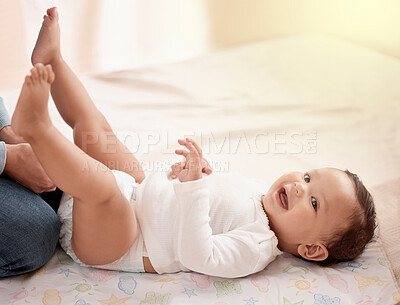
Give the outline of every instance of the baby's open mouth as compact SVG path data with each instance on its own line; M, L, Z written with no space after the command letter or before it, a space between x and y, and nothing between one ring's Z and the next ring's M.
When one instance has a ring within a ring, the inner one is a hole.
M286 189L282 187L279 191L279 198L283 207L286 209L288 209L288 198L286 193Z

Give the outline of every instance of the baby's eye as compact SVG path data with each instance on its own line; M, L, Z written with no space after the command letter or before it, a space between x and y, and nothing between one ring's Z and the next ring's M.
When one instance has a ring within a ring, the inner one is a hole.
M305 174L304 177L304 181L307 183L311 182L310 181L310 176L307 174Z
M316 198L312 197L311 198L311 202L313 207L316 212L317 212L318 204L318 202Z

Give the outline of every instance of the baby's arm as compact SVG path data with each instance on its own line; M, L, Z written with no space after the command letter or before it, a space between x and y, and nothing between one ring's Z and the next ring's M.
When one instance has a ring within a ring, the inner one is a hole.
M231 278L240 277L257 272L265 268L266 264L273 260L276 255L273 250L276 245L271 240L273 233L269 235L263 231L260 235L260 230L256 223L251 223L222 234L214 234L210 225L210 196L207 178L202 176L202 170L204 166L202 162L202 152L199 146L191 139L179 140L179 144L183 145L190 151L182 150L176 150L177 154L183 155L186 159L185 165L178 175L179 181L174 181L174 189L178 204L177 227L177 243L179 260L188 269L209 275Z
M222 234L214 234L210 225L210 196L207 178L181 183L177 181L174 182L174 188L178 203L177 224L177 254L181 263L190 270L209 275L230 278L242 277L259 271L265 268L266 264L273 260L275 257L271 240L272 235L260 234L256 224L251 223Z

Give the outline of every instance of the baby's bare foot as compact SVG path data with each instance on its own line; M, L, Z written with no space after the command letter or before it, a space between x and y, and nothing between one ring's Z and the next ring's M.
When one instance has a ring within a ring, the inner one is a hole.
M52 126L48 111L48 104L50 85L54 80L55 77L51 65L45 65L38 63L31 70L31 75L26 76L12 119L12 127L16 134L24 137L27 141L36 134L40 135L40 132L43 131Z
M58 16L57 9L54 7L47 10L47 15L45 15L39 35L34 49L32 53L31 60L33 65L40 63L47 64L51 64L54 59L61 57L60 48L60 30L58 22L59 17Z

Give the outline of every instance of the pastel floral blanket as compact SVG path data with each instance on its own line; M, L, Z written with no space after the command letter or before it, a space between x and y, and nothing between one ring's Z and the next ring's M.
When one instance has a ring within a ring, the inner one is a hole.
M160 275L141 273L128 273L81 267L72 261L61 248L57 249L52 259L43 267L35 272L26 275L0 280L0 304L34 304L57 305L61 304L82 305L106 304L111 305L171 305L175 304L200 305L260 305L264 304L289 305L366 305L395 304L400 301L400 294L393 280L389 265L378 240L370 243L364 254L355 261L339 264L331 268L325 268L303 261L285 253L261 272L247 277L236 279L225 279L194 273L182 273Z

